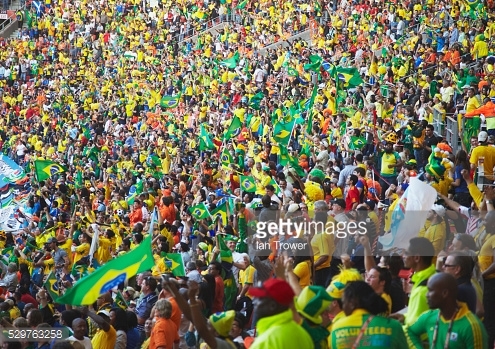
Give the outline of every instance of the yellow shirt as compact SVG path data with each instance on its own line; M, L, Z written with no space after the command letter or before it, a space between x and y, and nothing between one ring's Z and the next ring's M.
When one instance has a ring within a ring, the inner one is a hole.
M110 324L110 328L108 332L102 331L104 330L99 329L91 341L93 348L104 349L114 349L114 347L116 342L117 334L114 328Z
M445 244L446 234L446 228L445 221L442 220L441 222L433 225L428 221L418 234L419 237L424 237L428 239L433 245L435 249L436 254L443 250Z
M254 277L256 270L252 265L250 265L244 270L240 270L239 273L239 283L241 286L248 285L253 285L254 283ZM247 297L251 298L248 291L246 294Z
M333 241L334 239L334 235L330 233L325 232L321 233L315 234L311 241L311 247L313 251L314 257L314 263L322 256L328 256L327 260L323 263L314 269L318 270L330 267L330 262L334 251L329 249L334 245Z
M480 250L478 258L480 268L481 272L483 272L489 268L489 267L493 262L493 251L495 248L495 235L492 235L485 241ZM490 279L495 278L495 273L489 275L484 278Z
M73 261L75 263L79 261L82 258L88 255L90 250L90 244L88 243L84 243L77 247L76 248Z
M297 276L299 280L299 284L301 288L311 285L311 269L310 260L305 260L305 261L298 263L295 267L293 271L296 276Z

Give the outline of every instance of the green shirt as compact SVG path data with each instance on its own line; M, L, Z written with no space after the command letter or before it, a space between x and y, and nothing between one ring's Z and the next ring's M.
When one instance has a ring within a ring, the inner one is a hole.
M405 315L405 325L410 326L415 323L421 314L429 309L427 302L426 296L427 290L426 284L428 279L435 273L435 266L432 264L429 268L415 273L411 279L414 285L411 290L408 306L407 312Z
M471 348L488 349L488 338L484 326L478 318L470 311L465 303L459 302L460 308L453 322L448 345L449 349L466 349ZM438 319L439 309L430 310L422 314L414 324L407 328L407 335L413 345L414 348L423 349L421 335L428 334L429 348L436 349L443 349L446 341L448 331L450 324L450 320L446 320L441 316L438 326L438 333L435 345L433 347L434 330Z
M379 316L374 316L365 330L357 347L360 348L383 349L403 349L408 347L406 338L401 325L398 321L392 319ZM332 326L331 340L329 344L332 349L351 349L363 327L370 315L365 309L355 309L351 315L343 317L336 321Z
M287 349L313 349L314 345L310 335L299 325L293 320L292 310L288 310L276 315L260 319L257 324L257 330L258 336L250 347L250 349L276 349L280 348Z

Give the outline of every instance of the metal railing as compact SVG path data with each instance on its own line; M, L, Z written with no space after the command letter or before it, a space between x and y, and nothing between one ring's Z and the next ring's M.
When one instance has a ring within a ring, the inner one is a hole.
M12 14L5 20L0 24L0 37L4 31L17 21L17 18L15 12Z

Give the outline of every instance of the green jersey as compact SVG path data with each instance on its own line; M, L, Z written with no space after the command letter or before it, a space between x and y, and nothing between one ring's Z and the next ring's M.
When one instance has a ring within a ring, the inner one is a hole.
M403 349L408 347L406 338L401 325L398 321L392 319L379 316L374 316L365 329L357 346L359 348L382 349ZM352 348L360 334L367 321L370 316L368 312L362 309L356 309L352 314L341 318L332 325L332 332L329 338L329 347L333 349L347 349Z
M466 303L459 302L459 310L456 315L450 331L448 345L449 349L466 349L471 348L488 349L488 338L484 326L477 316L470 312ZM407 328L407 335L414 348L422 349L423 347L421 336L425 334L428 336L429 348L436 349L443 349L447 340L450 324L450 320L446 320L442 317L438 318L439 309L427 311L421 315L415 323ZM433 346L434 334L438 319L438 327L436 341Z

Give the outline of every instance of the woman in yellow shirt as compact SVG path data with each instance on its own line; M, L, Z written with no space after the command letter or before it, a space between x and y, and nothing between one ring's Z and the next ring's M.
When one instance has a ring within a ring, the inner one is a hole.
M294 259L294 267L293 272L296 276L298 278L300 287L303 288L312 284L311 282L312 278L312 265L310 256L296 256Z
M76 263L84 257L88 256L89 254L92 239L91 238L87 233L81 233L79 236L80 245L76 247L77 246L73 246L72 250L74 254L74 264Z

